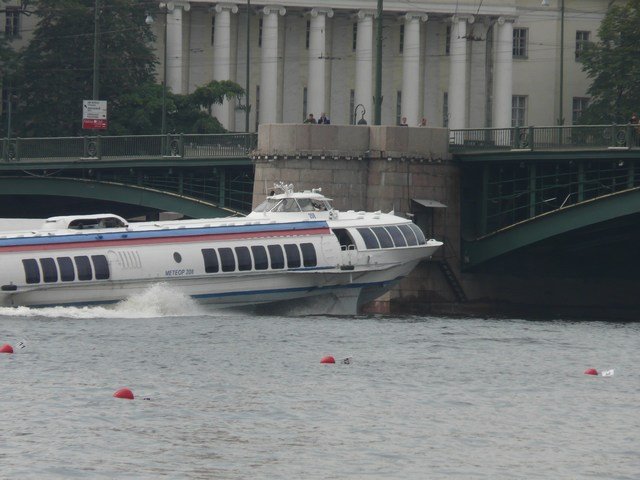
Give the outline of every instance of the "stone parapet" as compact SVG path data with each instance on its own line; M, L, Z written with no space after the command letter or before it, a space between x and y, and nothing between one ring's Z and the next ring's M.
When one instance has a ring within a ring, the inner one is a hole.
M255 157L270 156L290 156L294 157L311 156L370 158L411 158L442 162L450 160L451 156L448 151L448 130L440 128L381 126L314 125L310 124L263 124L259 126L258 146L255 152Z

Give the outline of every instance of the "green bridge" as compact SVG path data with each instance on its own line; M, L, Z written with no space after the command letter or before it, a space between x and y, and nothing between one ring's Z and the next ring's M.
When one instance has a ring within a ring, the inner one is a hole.
M502 129L471 129L450 131L450 150L461 165L461 189L462 267L467 270L482 269L489 260L499 259L505 269L509 270L509 261L524 252L529 259L550 258L553 265L545 265L547 269L578 269L588 271L595 257L610 256L609 264L618 271L625 270L632 274L633 269L625 268L625 263L637 260L636 251L640 235L640 132L636 125L602 125L597 126L537 127Z
M460 166L461 206L462 267L468 270L483 269L489 260L503 261L505 268L509 269L509 259L524 251L545 253L557 259L557 268L564 268L572 245L582 249L569 267L584 263L603 246L629 251L640 238L640 134L634 125L602 125L598 126L564 126L499 129L467 129L450 131L449 147L455 163ZM247 213L251 208L254 174L251 155L257 144L257 134L223 134L217 135L94 136L61 138L4 139L1 144L0 183L0 217L23 216L45 217L63 212L94 213L97 208L130 217L141 216L152 218L160 211L175 211L190 217L212 217Z
M175 211L191 217L213 217L247 213L251 208L253 188L253 170L250 153L255 147L257 138L256 134L222 134L218 135L93 136L89 137L3 139L2 144L2 160L0 164L0 193L14 200L0 204L0 216L15 216L17 210L24 216L44 217L63 211L72 211L76 213L95 212L97 208L109 209L117 212L129 217L140 215L153 216L159 211Z

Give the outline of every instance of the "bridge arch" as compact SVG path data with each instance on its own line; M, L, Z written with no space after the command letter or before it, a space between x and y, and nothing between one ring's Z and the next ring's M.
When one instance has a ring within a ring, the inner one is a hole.
M4 195L35 195L54 196L83 198L106 201L116 201L120 203L141 206L158 210L178 212L189 217L198 218L206 218L223 217L241 214L233 210L190 197L141 186L112 182L84 179L33 176L35 177L0 177L0 192Z
M463 269L472 268L494 258L554 237L569 233L583 228L640 213L640 186L632 189L614 193L555 210L551 212L526 220L472 241L465 241L463 247Z

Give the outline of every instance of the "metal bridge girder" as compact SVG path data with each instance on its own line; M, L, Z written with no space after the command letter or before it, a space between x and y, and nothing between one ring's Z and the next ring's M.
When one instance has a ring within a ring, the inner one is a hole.
M197 199L145 187L112 182L82 179L51 177L5 177L0 179L0 190L3 195L33 195L36 191L39 195L75 197L118 202L127 204L143 206L159 210L178 212L193 218L210 218L231 216L239 212Z
M634 214L640 213L640 186L632 189L603 196L553 211L548 213L516 224L476 240L463 242L463 268L468 269L477 266L486 261L555 236L561 235L578 229L610 220Z

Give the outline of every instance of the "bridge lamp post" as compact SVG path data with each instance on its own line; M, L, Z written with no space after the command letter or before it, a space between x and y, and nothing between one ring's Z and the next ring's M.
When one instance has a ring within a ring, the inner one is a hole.
M162 109L161 132L164 138L167 129L166 122L166 95L167 73L167 30L168 8L166 3L160 3L160 7L163 9L162 13L165 17L163 37L164 35L163 46L163 70L162 93ZM148 25L153 25L154 20L151 14L147 14L144 22Z
M565 17L565 0L559 0L560 4L560 60L559 83L559 116L557 120L558 125L564 125L563 105L564 83L564 39ZM540 4L544 7L549 7L549 0L542 0Z

